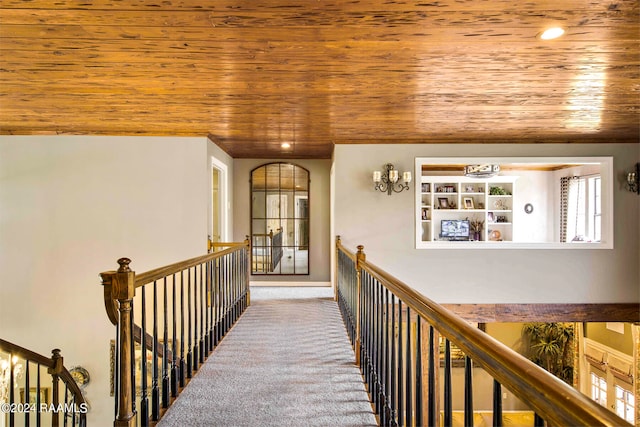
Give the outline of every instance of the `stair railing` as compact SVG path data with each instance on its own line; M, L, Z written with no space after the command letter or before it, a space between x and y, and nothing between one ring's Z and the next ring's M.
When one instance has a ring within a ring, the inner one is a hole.
M542 425L545 420L549 425L576 426L632 426L626 421L479 329L473 327L458 316L367 261L363 246L359 245L355 254L342 245L338 235L336 246L336 297L375 412L382 426L449 426L453 425L452 384L452 349L455 345L464 353L464 426L474 426L472 365L477 362L493 379L493 426L503 426L502 385L535 411L535 426ZM444 339L444 373L440 372L440 334ZM444 386L441 420L439 384L441 380Z
M114 341L113 380L112 388L115 399L115 413L114 426L146 426L159 420L166 410L250 303L249 283L250 267L250 243L248 239L240 243L216 243L217 247L228 247L212 253L138 274L130 269L131 259L121 257L118 270L101 273L105 305L109 320L116 326L116 337Z
M63 358L59 349L53 349L51 358L44 356L0 338L0 352L8 355L7 361L0 356L0 402L1 407L0 418L8 414L9 427L13 427L17 423L27 426L31 425L40 426L44 424L51 425L55 427L60 426L62 417L64 425L85 427L88 405L78 385L64 365ZM18 388L21 396L15 395ZM47 373L42 375L44 368Z

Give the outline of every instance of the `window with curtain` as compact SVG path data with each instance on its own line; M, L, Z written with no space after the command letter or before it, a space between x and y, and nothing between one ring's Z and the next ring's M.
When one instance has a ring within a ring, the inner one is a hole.
M593 242L601 240L601 180L599 175L585 177L581 176L561 177L561 203L560 242Z

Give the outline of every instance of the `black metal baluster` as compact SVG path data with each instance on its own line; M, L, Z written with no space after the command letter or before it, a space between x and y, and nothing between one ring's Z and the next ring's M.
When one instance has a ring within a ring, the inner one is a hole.
M173 323L171 349L171 397L178 397L178 389L180 385L180 368L181 364L178 346L178 291L176 281L177 276L173 273L173 297L172 301L173 317L172 315Z
M465 379L464 402L464 414L465 426L473 426L474 424L473 402L472 367L473 362L469 356L465 355Z
M368 328L368 320L369 308L367 298L367 290L365 277L363 273L361 273L361 321L360 325L361 343L361 358L362 372L366 383L367 391L370 395L371 391L369 374L368 353L368 343L369 339Z
M185 387L185 356L184 352L185 346L185 324L184 301L184 275L182 270L180 273L180 337L179 341L180 347L179 370L179 384L180 388Z
M148 408L147 379L147 349L146 340L147 336L146 331L146 286L141 286L141 338L140 342L141 354L141 389L140 408L141 426L148 426L149 417ZM135 399L135 394L133 394L133 395Z
M163 354L162 377L162 407L167 408L169 404L169 398L170 388L168 358L169 351L168 344L168 300L167 277L163 277L163 290L164 288L163 297Z
M422 367L422 331L421 318L418 314L416 317L416 337L415 360L416 369L415 380L415 398L416 402L415 411L415 426L423 426L423 397L422 376L423 372ZM430 340L430 345L432 345Z
M406 332L407 330L406 343L406 367L405 371L406 379L406 399L405 397L406 405L406 425L411 427L412 423L412 376L411 344L411 314L409 306L407 306L407 325Z
M353 339L354 345L357 345L359 338L357 335L359 331L358 332L357 326L359 321L358 317L361 313L358 312L358 307L360 295L358 295L357 280L357 273L355 264L353 262L349 262L349 270L348 277L351 295L351 313L353 333Z
M431 324L429 327L429 343L428 366L428 425L433 426L437 425L436 401L436 397L438 392L436 389L436 381L435 377L436 373L436 361L439 360L439 354L436 356L435 349L435 329Z
M395 294L391 294L391 317L392 321L391 326L391 362L390 366L391 388L390 398L391 418L391 425L396 426L398 425L397 420L397 380L398 378L396 374L396 336L395 338L396 330L395 298Z
M235 320L235 265L234 261L235 257L235 253L227 254L229 264L228 289L229 303L228 330L230 330Z
M130 355L131 353L130 361L131 383L131 393L132 409L132 413L136 413L136 384L135 377L136 379L135 352L135 327L133 327L135 318L134 311L134 304L131 304L130 317L129 321L132 326L130 330ZM141 341L143 348L144 346L144 337Z
M239 284L240 286L238 263L237 261L238 255L237 251L231 254L233 271L233 279L232 283L233 295L233 309L232 324L236 324L235 323L239 316Z
M31 403L30 394L30 385L29 364L29 360L25 360L25 376L24 397L25 395L24 402L27 405ZM25 412L24 417L25 415L25 427L28 427L30 424L30 412ZM36 388L36 396L39 396L40 390ZM39 408L39 403L36 407ZM9 363L12 363L11 359Z
M230 282L229 277L229 264L228 255L223 258L224 269L223 272L223 279L222 283L223 287L222 293L223 301L223 336L225 336L229 329L229 286Z
M236 286L235 263L235 257L236 253L232 253L228 255L229 259L229 273L230 271L229 280L229 304L230 312L229 321L229 331L235 322L236 310L235 290Z
M447 338L445 341L445 351L444 360L445 364L444 377L444 427L451 427L452 425L453 412L452 411L452 376L451 355L450 342Z
M376 360L377 362L377 337L378 337L376 325L377 325L377 305L375 289L375 280L368 274L367 278L370 296L370 312L371 310L370 319L371 349L370 366L371 364L372 400L373 406L378 414L378 407L379 399L377 382L378 384Z
M534 413L534 427L545 427L545 423L543 418L537 413Z
M398 298L398 364L397 368L398 386L397 406L398 416L398 425L401 426L404 424L404 410L403 387L403 359L402 320L403 316L402 315L403 309L402 305L402 301Z
M384 352L383 331L383 321L382 286L379 281L375 280L376 298L376 334L377 338L376 355L376 380L378 413L381 421L384 417L383 415L384 411L383 368L383 356Z
M187 378L191 379L193 371L193 364L192 341L192 310L191 279L191 269L187 269L187 335L187 360L186 364L187 368Z
M40 363L37 363L36 384L37 393L36 400L37 407L36 416L36 425L39 427L41 426L41 416L40 405L44 402L41 402L40 394L41 386L41 378L40 373L41 367Z
M63 426L67 427L68 423L67 410L66 406L67 405L63 405L62 415L63 417ZM65 404L69 401L69 399L68 386L67 386L65 382L64 401ZM25 403L28 403L29 399L28 394L28 388L25 388ZM25 414L25 422L28 418L28 414Z
M193 301L194 323L193 335L194 339L193 356L193 371L195 372L198 370L200 349L199 345L198 322L198 285L197 266L193 266Z
M153 281L153 339L152 358L153 362L152 369L152 414L151 416L153 421L157 421L159 417L159 408L160 402L158 376L159 372L158 360L159 356L157 346L158 348L158 316L157 285L157 281Z
M199 282L200 294L200 335L199 333L200 340L200 364L203 364L205 359L208 354L208 347L206 337L206 321L207 323L206 315L206 311L205 286L204 265L200 263L200 278Z
M493 396L493 427L502 427L503 424L502 419L502 390L501 385L498 381L494 379Z
M227 294L226 290L227 282L227 263L226 256L220 259L220 283L221 315L221 335L220 340L226 334L227 316Z
M219 343L221 338L221 276L221 270L222 266L220 258L215 261L215 269L214 273L215 281L215 332L215 343L216 347Z
M383 365L384 377L384 389L385 393L384 406L385 404L384 413L384 419L381 424L384 426L390 425L391 415L390 398L391 378L389 365L390 361L389 353L390 351L389 330L390 326L389 319L389 291L386 287L384 290L384 305L385 309L384 320L384 361Z
M10 373L9 384L9 404L12 405L15 403L15 370L13 360L14 355L11 352L9 355L9 369ZM9 411L9 427L15 427L15 411Z
M374 410L377 406L375 367L374 363L375 361L375 306L374 295L371 276L367 274L366 277L368 297L368 336L369 340L368 359L368 363L370 387L369 389Z
M228 294L227 290L228 282L228 268L227 256L221 259L221 268L222 266L221 275L221 305L222 313L221 311L222 319L222 337L226 336L227 329L228 311Z
M215 341L214 334L214 294L213 287L214 281L213 270L214 259L207 262L206 278L207 277L207 311L208 353L209 353L213 350Z

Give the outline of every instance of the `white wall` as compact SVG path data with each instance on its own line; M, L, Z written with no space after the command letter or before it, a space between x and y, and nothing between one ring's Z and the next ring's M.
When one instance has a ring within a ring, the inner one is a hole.
M639 269L640 197L623 188L622 174L640 160L640 144L521 144L477 145L473 144L349 145L337 144L334 151L335 186L333 190L335 201L335 234L340 235L345 246L354 250L358 244L364 245L367 259L435 301L442 303L581 303L640 302ZM390 161L399 170L413 170L415 157L454 157L490 156L505 157L538 156L614 156L614 218L615 246L614 250L528 249L517 250L499 249L486 250L476 249L414 249L414 182L411 190L390 196L373 190L371 173Z
M312 160L304 159L288 160L266 159L235 159L233 179L234 185L234 199L233 203L234 221L234 240L244 240L250 233L250 186L249 182L251 170L263 164L280 161L292 163L306 168L310 173L310 241L310 275L282 276L272 276L260 275L252 276L251 281L306 282L314 282L329 283L331 279L331 266L330 262L332 249L330 231L330 176L331 160Z
M67 367L79 365L88 369L92 379L86 390L92 407L88 420L91 426L113 425L113 398L109 396L109 342L116 330L107 319L98 274L103 271L117 269L116 259L126 256L132 259L131 269L140 272L205 253L207 228L207 195L211 191L206 138L101 137L0 136L0 337L49 356L52 348L61 348Z

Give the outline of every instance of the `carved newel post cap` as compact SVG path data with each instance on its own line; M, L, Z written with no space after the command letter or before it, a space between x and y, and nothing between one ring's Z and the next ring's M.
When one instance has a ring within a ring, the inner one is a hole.
M52 357L53 359L60 358L61 356L61 350L59 349L53 349L52 352Z
M364 248L364 246L362 245L358 245L357 248L358 252L363 252Z
M121 258L117 261L120 266L118 270L119 273L126 272L130 272L129 263L130 265L131 261L129 258L123 257L125 258Z

